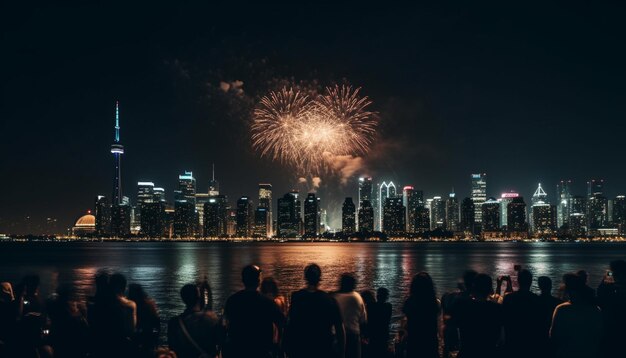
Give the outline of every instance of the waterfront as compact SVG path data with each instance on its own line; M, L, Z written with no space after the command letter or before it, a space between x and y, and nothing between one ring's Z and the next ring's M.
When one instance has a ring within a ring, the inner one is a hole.
M125 274L130 282L140 283L157 302L162 318L167 319L183 309L178 292L182 285L202 278L206 275L212 287L216 308L220 311L228 295L241 288L240 270L246 264L255 263L261 266L265 276L274 276L279 282L284 293L288 293L302 286L302 269L309 262L318 262L324 271L322 289L335 290L340 273L348 271L355 272L359 282L359 289L384 286L390 289L395 323L401 316L401 305L412 275L422 270L431 274L437 286L438 295L454 289L458 278L464 270L471 268L491 275L514 274L513 265L518 264L530 269L535 276L544 275L551 277L556 287L563 273L580 269L588 270L591 287L597 286L608 266L609 261L626 257L626 245L611 243L292 243L276 243L140 242L84 242L40 243L1 243L0 248L0 281L17 282L24 274L35 273L41 275L43 295L49 295L58 285L68 283L76 285L82 294L92 293L93 276L98 269L104 268Z

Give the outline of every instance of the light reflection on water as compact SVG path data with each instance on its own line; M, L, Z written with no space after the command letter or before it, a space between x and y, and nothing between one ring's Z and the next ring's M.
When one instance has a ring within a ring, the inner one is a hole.
M279 282L284 293L289 293L303 286L302 269L307 263L316 262L323 268L322 288L332 290L336 289L338 276L344 272L355 272L359 281L359 289L385 287L390 289L395 319L400 317L401 304L407 292L411 277L419 271L428 271L435 281L439 295L455 288L459 276L468 268L494 275L513 274L513 264L519 264L532 270L535 276L545 275L552 278L556 287L563 273L584 268L590 273L590 285L596 286L605 272L609 261L619 258L626 258L626 245L614 244L537 243L531 244L513 243L238 243L1 243L0 248L0 281L16 282L26 273L36 273L41 276L43 294L50 294L60 284L74 284L82 294L91 294L94 273L103 268L124 273L130 282L140 283L157 302L163 318L169 318L181 311L183 307L177 292L185 284L207 276L212 286L216 308L220 311L228 295L241 288L240 273L242 267L253 262L261 266L265 276L274 276Z

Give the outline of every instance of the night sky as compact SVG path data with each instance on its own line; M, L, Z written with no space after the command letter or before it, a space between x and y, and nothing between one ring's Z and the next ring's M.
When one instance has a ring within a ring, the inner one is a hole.
M626 192L623 140L626 96L625 8L616 5L584 4L490 4L483 7L468 3L447 8L393 6L386 2L375 5L248 5L239 2L229 8L215 5L132 5L121 3L28 6L17 2L0 8L1 71L0 142L0 232L38 232L35 224L48 217L58 218L60 228L70 227L75 219L92 207L96 194L111 195L113 162L109 149L113 138L115 100L121 101L121 141L127 150L122 162L124 193L135 200L137 181L149 180L164 188L171 199L180 172L193 169L200 191L206 191L213 161L222 190L233 202L241 195L255 196L257 182L272 182L277 198L296 182L292 171L253 152L249 139L250 108L269 88L291 81L322 85L347 82L363 88L380 114L379 135L365 161L363 173L423 189L427 197L447 194L453 186L460 197L469 196L470 172L487 172L489 197L515 189L528 199L540 181L552 199L558 179L573 179L576 194L585 194L585 180L604 177L609 198ZM242 91L222 92L219 82L243 81ZM353 185L340 189L347 195L357 196Z

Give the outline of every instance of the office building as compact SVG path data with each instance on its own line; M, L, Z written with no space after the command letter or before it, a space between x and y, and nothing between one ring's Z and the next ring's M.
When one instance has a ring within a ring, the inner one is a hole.
M374 210L370 201L367 200L362 201L358 210L358 226L359 232L364 233L370 233L374 231Z
M183 174L179 175L178 186L177 190L175 190L175 201L186 201L192 203L195 207L196 197L196 180L193 176L193 172L189 171L185 171Z
M510 199L507 204L507 212L506 210L507 218L507 223L506 227L508 232L515 232L519 233L528 231L528 226L526 220L526 204L522 196L517 196ZM504 200L501 204L504 205Z
M95 235L102 237L106 237L110 235L111 227L111 206L109 201L107 197L100 195L96 197L94 214L95 218Z
M483 233L488 232L493 232L500 231L500 217L501 213L500 204L495 198L490 198L481 205L482 216L481 229Z
M264 236L269 237L273 236L272 227L273 220L272 201L272 184L259 184L259 202L258 207L265 209L266 214L265 225L266 227ZM258 229L262 231L261 227Z
M367 201L372 202L372 177L360 177L358 184L358 204L360 209L363 201Z
M461 203L460 214L460 220L459 227L460 231L471 234L475 234L475 211L474 202L471 198L465 197Z
M251 237L252 235L253 222L254 218L253 204L252 200L245 196L244 196L237 200L236 213L236 237Z
M309 237L317 237L319 228L319 222L318 201L316 195L313 193L309 193L306 198L304 202L304 236Z
M626 196L622 195L618 195L613 201L613 212L612 219L613 225L618 228L618 233L622 235L625 234L626 228Z
M346 197L342 206L342 232L345 234L351 234L356 232L356 208L354 203L351 197Z
M557 227L560 228L568 224L569 219L571 211L571 180L561 180L557 186Z
M184 200L177 200L174 205L173 235L178 238L190 238L195 236L197 218L195 205L194 201L189 201L182 199Z
M114 204L111 208L111 236L121 238L130 236L131 230L131 207L127 204L124 203L120 204Z
M533 227L533 231L535 235L550 235L556 233L557 217L556 206L546 203L537 203L532 206Z
M141 230L140 232L142 236L152 238L161 238L165 236L166 230L166 211L165 213L166 206L164 202L158 201L147 201L142 203L140 207L141 213L141 220L140 224Z
M504 228L508 226L508 206L513 200L515 198L519 197L519 194L515 192L509 192L507 193L502 193L499 201L501 205L500 204L501 212L501 220L500 224L501 228Z
M405 231L408 233L413 233L417 232L416 225L417 208L424 205L423 198L423 192L419 190L415 190L413 186L405 186L403 189L403 204L406 209L406 216L405 221L407 226Z
M446 213L445 214L445 218L446 230L454 232L459 231L460 213L458 199L456 198L456 194L453 192L449 194L449 195L446 201L445 208Z
M406 223L405 224L406 217L405 208L402 202L402 198L395 196L393 197L389 197L385 199L385 203L383 209L383 223L382 227L385 234L392 236L405 235Z
M291 191L293 192L286 193L283 197L278 199L277 204L277 236L283 238L297 238L300 234L300 207L301 207L297 192Z
M487 197L486 188L486 173L480 174L471 174L471 198L474 204L474 208L475 214L474 213L475 223L480 225L482 222L482 204L486 201Z
M446 203L440 196L436 196L429 200L430 213L431 215L430 220L431 226L431 230L440 229L445 229L446 227L445 218L446 220Z
M217 196L210 197L204 205L203 214L204 212L204 237L214 238L227 236L228 206L228 202L226 196L222 195L215 195Z
M395 198L397 194L396 193L396 185L392 182L388 182L383 181L382 183L378 185L376 196L375 216L376 218L376 229L379 230L383 227L382 223L383 219L383 207L385 203L385 199L390 198Z
M258 205L254 212L254 220L253 237L266 239L266 238L270 237L270 233L271 227L269 219L269 211L267 207L263 207Z

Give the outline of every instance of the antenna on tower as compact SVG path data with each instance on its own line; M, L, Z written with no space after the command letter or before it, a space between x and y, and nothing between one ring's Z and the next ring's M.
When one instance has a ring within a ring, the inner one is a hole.
M120 140L120 134L119 115L119 101L116 101L115 118L116 122L115 127L115 142L119 142Z
M215 178L215 166L213 162L212 164L212 179L214 182Z

